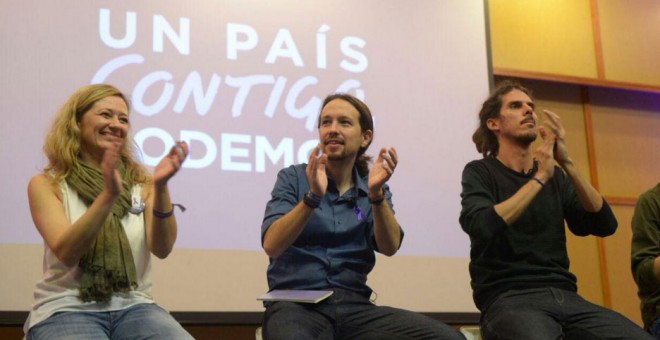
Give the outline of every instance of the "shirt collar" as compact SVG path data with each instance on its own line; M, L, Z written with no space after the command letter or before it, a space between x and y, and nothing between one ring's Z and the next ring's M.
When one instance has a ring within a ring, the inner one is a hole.
M355 185L357 189L358 192L358 196L367 196L368 194L368 175L363 177L364 176L360 176L357 170L357 167L353 167L353 177L355 180Z
M360 176L356 166L353 169L354 186L357 190L357 196L364 196L362 197L368 196L368 176ZM329 185L333 185L336 191L336 184L332 178L328 175Z

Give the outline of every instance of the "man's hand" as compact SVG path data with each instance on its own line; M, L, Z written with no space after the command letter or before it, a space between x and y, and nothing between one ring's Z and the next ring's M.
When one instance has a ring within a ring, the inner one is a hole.
M543 126L538 129L544 142L534 151L534 157L538 164L538 168L536 176L538 178L545 183L554 175L554 147L556 143L556 137L547 131Z
M327 188L328 182L326 171L326 167L328 160L328 156L321 153L321 146L317 145L313 150L310 155L307 166L306 173L310 187L310 190L315 194L322 197L325 193Z
M560 166L564 167L567 162L571 162L566 145L565 140L566 131L562 124L561 119L556 113L547 110L543 110L547 118L543 123L543 125L549 134L553 135L555 140L554 149L554 158Z
M382 195L382 187L391 177L398 163L398 156L395 148L393 147L388 150L385 148L381 148L378 157L369 173L368 183L369 193L371 197L377 197Z

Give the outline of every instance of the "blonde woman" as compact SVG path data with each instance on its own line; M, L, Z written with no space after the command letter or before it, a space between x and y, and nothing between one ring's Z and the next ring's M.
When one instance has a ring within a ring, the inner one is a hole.
M167 183L178 172L188 152L187 144L179 141L154 169L151 176L136 159L134 144L129 134L130 120L128 99L116 88L102 83L83 87L70 97L56 115L52 128L45 139L44 151L49 161L43 172L34 176L28 186L29 203L34 224L44 240L44 275L35 288L35 301L24 328L28 339L86 338L91 339L193 339L164 309L154 303L151 294L151 275L150 253L164 259L172 251L177 234L177 225Z

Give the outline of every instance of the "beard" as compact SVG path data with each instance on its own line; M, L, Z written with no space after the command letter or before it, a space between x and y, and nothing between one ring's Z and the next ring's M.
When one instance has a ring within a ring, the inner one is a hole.
M528 145L532 143L537 139L538 135L539 134L535 131L529 131L529 132L518 135L514 137L515 142L521 145Z
M331 161L342 161L347 159L348 157L348 156L345 152L341 152L339 153L328 153L328 160Z

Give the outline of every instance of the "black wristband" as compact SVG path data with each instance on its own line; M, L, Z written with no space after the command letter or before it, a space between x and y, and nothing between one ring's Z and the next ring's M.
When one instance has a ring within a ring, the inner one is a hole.
M373 199L369 196L368 195L368 200L370 204L374 205L378 205L382 204L382 203L385 199L385 194L384 190L381 190L382 194L379 198L375 199Z
M303 200L304 204L313 209L317 208L320 204L322 199L322 196L317 195L309 190L304 196Z
M543 187L546 184L543 181L536 177L533 177L532 179L537 182Z
M152 210L153 216L160 218L167 218L173 215L174 211L174 207L179 207L183 213L186 209L183 205L174 203L172 204L172 208L171 210L167 212L163 212L153 209Z

